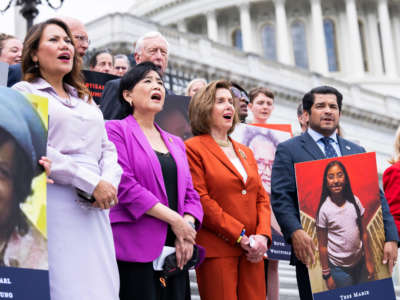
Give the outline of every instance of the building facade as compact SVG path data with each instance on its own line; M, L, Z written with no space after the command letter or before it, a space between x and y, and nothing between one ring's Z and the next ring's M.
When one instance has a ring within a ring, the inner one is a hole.
M146 17L165 26L172 26L180 31L200 34L214 41L235 47L247 52L255 53L269 60L305 69L349 82L360 84L364 87L385 94L396 96L400 94L400 55L400 13L400 1L396 0L218 0L136 0L129 11L136 15Z
M276 59L266 59L264 55L254 51L246 52L232 46L227 39L231 34L226 35L224 40L222 33L224 29L218 27L218 41L188 31L184 32L173 26L169 26L150 20L146 17L140 17L127 13L113 13L86 24L93 48L127 49L128 52L133 52L133 44L140 36L149 31L159 31L167 38L170 48L168 71L165 79L167 87L182 95L187 84L192 78L201 77L211 80L223 78L235 81L248 89L259 85L268 87L276 93L276 106L271 118L270 123L290 123L296 132L300 132L296 114L296 108L305 92L318 85L331 85L339 89L344 94L344 103L341 122L345 137L361 144L369 151L377 152L378 172L382 173L388 166L388 160L392 153L394 134L400 122L400 98L372 89L368 84L364 86L364 81L379 82L386 84L397 82L397 78L391 79L385 74L381 75L382 81L373 80L365 71L362 78L358 80L351 76L339 75L340 71L325 73L313 71L310 66L306 68L296 66L292 63L281 63L278 55ZM185 5L203 3L209 0L195 1L166 1L157 1L161 8L165 5L166 13L163 7L152 13L167 14L169 5L171 9L178 9L179 3L184 6L183 12L190 11ZM339 65L352 71L351 63L345 64L338 58ZM264 2L251 2L250 7L253 12L253 5L260 5ZM268 7L274 8L275 2L268 3ZM212 5L229 2L220 0ZM347 46L342 52L350 51L351 47ZM184 18L188 29L191 23ZM313 57L320 54L308 56L310 63ZM287 50L292 60L294 54ZM236 21L226 18L227 23ZM140 12L140 4L135 11ZM179 14L174 19L177 23ZM149 6L154 2L148 0ZM234 8L226 8L230 11Z
M323 0L278 0L274 1L206 0L145 0L137 0L128 12L110 14L86 24L91 41L91 48L123 49L133 54L133 44L142 35L150 31L160 31L169 42L169 62L165 78L166 86L178 94L183 94L187 84L192 78L201 77L209 81L222 78L235 81L247 89L257 86L266 86L275 93L275 109L270 119L270 123L290 123L296 134L300 131L296 114L296 109L304 93L317 85L332 85L344 94L344 102L340 124L346 138L358 142L368 150L376 152L378 171L381 175L388 166L388 160L392 153L395 132L400 123L400 98L397 92L399 80L398 54L400 36L396 1L361 1ZM360 36L360 27L379 24L378 5L386 11L389 18L393 64L388 70L384 64L384 47L377 43L378 37L372 33L369 27L364 32L364 38L358 40L352 36ZM293 300L299 297L293 268L285 262L280 262L280 300ZM396 294L400 296L399 270L395 271ZM369 16L359 8L361 4L365 7L377 9ZM196 294L195 275L191 272L192 292ZM352 21L352 34L346 25ZM315 38L313 30L320 31ZM375 42L368 36L375 36ZM352 47L359 42L360 47ZM356 61L356 53L361 52ZM195 295L191 299L201 299ZM366 57L362 52L366 48ZM363 39L366 46L361 45Z

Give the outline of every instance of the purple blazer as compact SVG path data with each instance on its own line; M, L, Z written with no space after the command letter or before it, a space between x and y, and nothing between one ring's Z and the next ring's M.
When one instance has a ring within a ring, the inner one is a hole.
M110 217L116 251L117 260L133 262L150 262L159 256L165 243L168 224L145 213L158 202L168 206L168 201L161 168L159 161L155 153L134 117L131 115L122 120L116 120L105 122L109 140L115 144L118 154L118 162L122 168L123 172L118 190L119 203L110 210ZM191 175L188 163L184 144L181 139L162 130L156 125L164 142L177 165L178 213L182 216L185 212L193 216L201 223L203 216L203 212L198 194L193 187Z

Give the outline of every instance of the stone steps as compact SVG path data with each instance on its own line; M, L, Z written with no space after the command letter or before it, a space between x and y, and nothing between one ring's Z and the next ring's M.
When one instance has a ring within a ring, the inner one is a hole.
M279 291L280 296L280 300L299 300L299 296L297 286L296 276L295 271L295 267L290 265L288 261L280 261L279 266L279 277L280 287ZM201 300L199 295L198 290L196 279L196 275L194 270L189 271L191 294L191 300ZM400 285L395 285L396 300L400 300Z
M280 300L298 300L299 296L297 288L297 284L295 272L295 268L294 267L290 265L288 261L281 261L280 260L278 269L279 275L280 288L279 289Z
M297 288L297 284L295 274L295 270L293 266L290 266L288 262L280 262L279 267L280 294L280 300L295 300L299 299ZM191 300L200 300L196 279L196 275L194 270L190 270L189 273L191 293Z

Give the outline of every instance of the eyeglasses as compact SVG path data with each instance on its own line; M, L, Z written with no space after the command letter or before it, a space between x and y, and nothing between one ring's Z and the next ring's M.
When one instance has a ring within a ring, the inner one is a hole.
M91 41L88 39L89 38L83 35L74 35L74 39L78 40L83 43L88 43L86 44L90 45Z
M247 103L251 102L250 101L248 97L244 91L242 91L235 87L231 87L231 91L233 94L235 98L240 98L238 99L243 100Z

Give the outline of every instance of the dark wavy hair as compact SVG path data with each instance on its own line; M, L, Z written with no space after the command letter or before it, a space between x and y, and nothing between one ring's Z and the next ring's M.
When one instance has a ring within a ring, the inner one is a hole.
M42 77L40 70L33 61L32 57L38 49L43 32L48 25L55 25L61 27L66 33L70 39L73 46L74 46L75 50L73 58L73 66L71 71L63 77L63 82L73 86L77 90L79 98L83 99L87 98L90 103L92 98L88 89L85 85L83 75L81 71L82 60L79 56L75 46L74 39L67 25L59 19L52 18L40 23L36 24L30 28L26 36L23 44L22 59L22 64L23 80L31 82L37 78Z
M91 57L89 61L89 66L92 68L96 67L97 63L97 58L99 55L104 53L109 54L111 55L113 64L114 66L114 57L109 49L103 49L95 52Z
M327 184L327 174L330 168L337 166L342 169L345 176L345 182L344 187L342 193L344 199L354 205L355 211L356 209L357 218L356 222L359 228L360 236L361 239L362 234L361 217L361 213L359 207L356 202L351 186L350 179L348 175L347 171L343 163L337 160L332 160L334 161L329 162L326 167L324 172L323 181L322 191L318 208L316 216L316 224L318 224L320 210L323 204L326 200L328 196L331 196L331 194Z
M303 96L302 102L303 110L307 111L310 115L311 113L311 108L314 103L315 98L314 95L317 94L334 94L336 97L337 103L339 110L339 112L341 112L342 106L342 101L343 97L341 93L335 88L330 86L321 86L314 88L308 92Z
M162 76L160 72L160 68L150 61L146 61L136 65L131 69L120 79L119 94L119 100L121 104L121 119L126 117L134 112L134 107L132 103L132 106L124 99L123 94L124 90L132 90L136 85L138 83L151 71L156 71L162 81Z
M32 165L31 160L23 149L9 133L1 128L0 129L0 146L2 146L6 143L11 141L15 146L15 150L13 154L12 171L10 177L12 184L12 202L11 213L5 225L2 229L8 238L16 228L18 230L19 234L24 235L28 232L29 227L26 218L20 208L20 205L25 202L28 196L32 194L31 184L34 177L34 171Z

